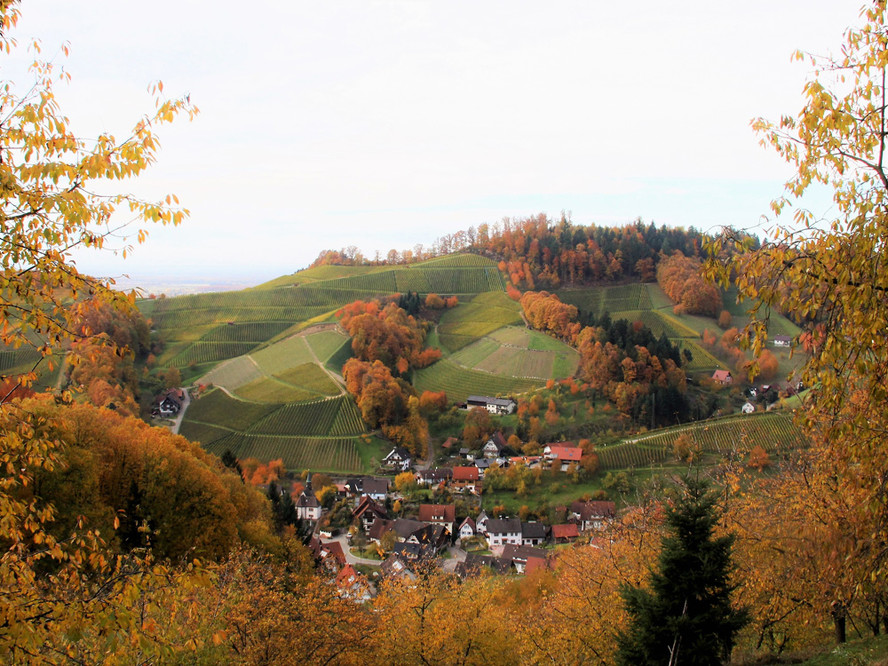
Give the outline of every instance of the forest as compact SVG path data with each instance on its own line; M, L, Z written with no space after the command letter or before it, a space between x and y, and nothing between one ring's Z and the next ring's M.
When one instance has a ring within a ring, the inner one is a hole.
M749 324L703 337L706 348L733 360L735 371L770 376L776 371L767 347L771 312L789 313L804 327L793 344L802 355L799 383L808 387L795 417L807 443L771 466L764 448L747 458L729 449L716 465L696 466L692 436L684 436L683 473L650 483L599 531L523 576L501 576L479 569L462 578L431 568L386 581L366 603L343 593L341 573L319 566L304 524L292 518L293 498L276 492L277 464L212 455L194 442L137 418L137 367L149 374L159 350L131 295L78 270L69 253L77 245L100 246L115 209L135 216L141 226L176 225L188 215L173 195L159 202L104 193L143 172L156 160L160 128L199 113L189 98L166 99L156 87L157 107L122 142L105 133L89 141L72 129L54 93L54 64L37 59L32 90L0 89L6 120L0 127L0 181L3 195L0 286L0 341L9 349L29 348L39 359L30 371L0 376L0 661L7 663L90 663L745 664L799 660L852 638L888 634L888 474L885 378L888 374L888 270L882 256L888 231L888 175L884 162L888 11L883 0L865 5L860 26L849 30L836 60L799 54L821 74L805 86L803 110L774 123L759 118L753 128L794 170L784 195L771 203L775 213L790 209L815 182L832 188L834 220L816 223L802 207L766 241L729 228L712 234L637 223L612 229L537 216L476 227L437 240L430 250L405 250L369 261L354 248L321 253L315 264L402 264L470 249L495 261L528 328L576 348L580 366L563 390L601 398L638 422L689 411L687 372L693 357L644 325L585 312L550 292L559 286L657 280L680 313L704 313L730 325L722 294L733 288L749 310ZM446 395L415 390L408 377L438 361L442 351L429 344L431 320L458 306L457 297L405 292L399 299L357 299L340 310L336 322L349 333L352 353L341 375L366 424L416 455L426 455L429 420L443 417ZM516 405L527 432L548 414L557 419L553 403L530 399ZM0 0L0 47L17 48L9 36L21 13L16 1ZM463 439L485 440L490 417L482 411L468 419ZM39 391L37 369L62 365L64 382ZM181 384L178 368L155 369L151 381L168 390ZM592 474L600 462L593 443L583 440L581 468ZM518 472L493 472L495 484L535 483ZM336 491L331 477L316 475L317 495L326 502Z

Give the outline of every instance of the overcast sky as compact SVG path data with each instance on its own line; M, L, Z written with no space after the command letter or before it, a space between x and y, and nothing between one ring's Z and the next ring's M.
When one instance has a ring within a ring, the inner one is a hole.
M820 53L837 52L844 29L859 22L860 0L798 0L581 2L270 1L116 0L24 0L17 36L20 45L39 37L48 56L67 40L72 52L65 65L74 81L58 91L64 109L81 137L106 130L123 137L139 117L153 108L147 85L161 79L168 95L189 94L201 111L198 119L162 129L159 163L137 183L126 183L125 189L153 199L175 192L192 216L178 229L155 229L125 262L107 253L77 255L81 271L136 278L263 280L307 266L323 249L355 245L368 253L430 244L441 235L503 218L569 211L575 223L622 224L637 218L675 226L755 226L790 173L774 154L760 147L749 125L757 115L773 119L799 110L809 66L789 61L794 48ZM0 76L21 81L26 52L1 58Z

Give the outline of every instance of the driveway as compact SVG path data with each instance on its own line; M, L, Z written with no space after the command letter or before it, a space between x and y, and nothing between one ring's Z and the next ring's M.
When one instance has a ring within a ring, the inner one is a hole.
M171 431L175 434L178 434L180 426L187 408L190 404L191 399L190 394L187 388L181 388L185 396L180 409L173 420L173 424L169 426Z
M346 559L347 563L354 565L359 564L374 566L381 566L381 560L376 560L357 557L351 554L346 534L342 534L332 539L326 540L322 540L323 543L339 542Z

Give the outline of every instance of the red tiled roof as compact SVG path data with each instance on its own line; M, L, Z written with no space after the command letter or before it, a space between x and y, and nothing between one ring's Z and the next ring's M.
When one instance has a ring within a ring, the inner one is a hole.
M550 453L556 458L563 461L571 461L580 462L582 455L582 449L576 447L554 446L550 446Z
M551 527L553 539L566 539L577 538L579 535L578 529L576 523L566 524L552 525Z
M453 467L452 481L475 481L479 480L479 469L475 466L461 466L459 467Z
M421 504L419 508L419 520L422 522L446 522L451 523L455 522L455 505L451 504L444 505L426 504Z

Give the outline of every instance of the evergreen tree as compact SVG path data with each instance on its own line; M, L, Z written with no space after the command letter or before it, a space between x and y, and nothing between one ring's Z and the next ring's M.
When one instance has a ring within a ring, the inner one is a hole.
M663 537L658 569L650 574L650 590L624 586L621 591L630 620L628 629L618 635L618 662L627 665L657 664L670 665L718 665L729 659L736 635L748 620L747 611L731 608L731 596L734 586L730 583L732 535L714 538L713 530L720 516L714 495L703 480L686 478L681 496L667 511L668 535Z

